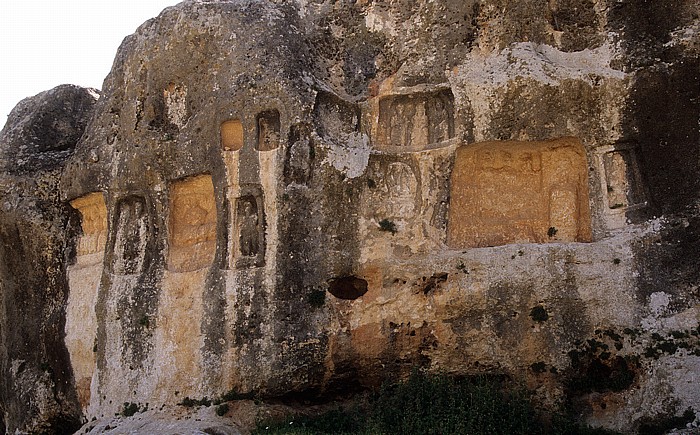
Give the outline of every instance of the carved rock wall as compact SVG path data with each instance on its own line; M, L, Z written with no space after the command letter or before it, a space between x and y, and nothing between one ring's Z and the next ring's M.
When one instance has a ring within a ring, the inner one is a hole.
M267 397L330 396L404 376L416 367L456 374L495 372L526 382L546 406L572 402L585 422L625 431L636 430L646 421L680 416L687 407L700 411L700 396L687 388L688 375L700 367L697 253L699 249L697 117L698 49L698 6L693 1L661 2L674 12L654 15L630 2L575 0L551 2L359 2L347 5L301 1L186 1L143 25L123 42L90 122L75 149L57 150L67 161L45 177L53 205L31 205L52 214L29 216L31 226L12 226L14 212L3 214L3 250L55 262L55 280L16 282L20 265L3 257L1 279L5 312L21 285L48 294L55 326L37 331L34 340L51 340L57 350L50 377L31 376L41 390L60 378L65 392L52 400L74 419L109 418L127 402L157 406L234 391ZM17 397L23 361L44 359L28 349L23 357L4 348L1 361L6 380L0 403L7 431L33 427L22 412L38 407L39 399ZM2 149L9 164L37 158L31 137L4 133L23 130L42 137L53 131L40 122L12 119L3 132ZM12 186L10 169L3 177L3 203L44 197ZM28 237L46 222L61 223L45 245L32 244ZM9 344L20 331L6 313L1 334ZM39 317L43 304L31 302L30 318Z

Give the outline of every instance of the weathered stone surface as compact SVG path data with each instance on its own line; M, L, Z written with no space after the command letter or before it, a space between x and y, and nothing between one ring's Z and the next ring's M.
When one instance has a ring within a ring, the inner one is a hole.
M495 246L511 243L542 243L550 241L587 242L591 239L586 155L582 144L574 139L560 139L547 142L490 142L477 144L457 149L451 182L448 244L454 248Z
M651 5L597 0L525 1L359 1L352 4L294 0L267 1L186 1L144 24L123 42L89 125L55 141L53 129L37 121L34 134L15 116L3 132L2 296L2 416L7 431L33 430L58 415L105 422L129 402L170 409L184 398L217 397L230 390L266 397L329 398L403 376L416 367L460 375L487 372L503 374L529 385L545 407L571 403L587 423L630 432L649 422L700 409L692 374L698 372L700 191L698 187L700 12L697 2L664 0ZM69 104L66 115L48 111L49 124L80 112ZM24 101L17 110L27 114L42 102ZM90 109L66 125L84 126ZM37 370L49 358L51 371ZM38 393L57 390L49 400Z
M79 400L87 400L85 393L89 394L89 385L85 386L84 377L92 373L92 365L81 341L82 335L94 337L93 304L70 291L67 269L75 270L93 262L92 256L99 256L100 233L105 231L98 216L85 220L84 232L76 246L78 216L59 195L58 183L65 160L74 148L93 112L98 94L93 90L70 86L61 86L21 101L10 115L7 124L0 134L0 152L3 170L0 182L0 364L0 430L10 432L70 432L80 427L81 415ZM87 214L100 215L100 206L90 200L76 203L77 209L90 210ZM87 314L80 325L68 324L66 311L76 315L80 312ZM73 368L69 351L80 355ZM90 290L90 285L83 285L78 290Z

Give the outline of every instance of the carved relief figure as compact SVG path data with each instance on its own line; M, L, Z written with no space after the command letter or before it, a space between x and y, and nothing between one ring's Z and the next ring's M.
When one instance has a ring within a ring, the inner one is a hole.
M511 243L566 241L591 241L591 228L588 201L587 163L583 145L574 137L542 142L487 142L458 148L452 173L448 228L448 245L455 248L495 246Z
M390 131L389 135L391 144L398 146L410 146L412 143L412 132L414 127L415 107L410 101L394 101L391 106L393 110L392 111L389 123L390 127Z
M452 105L451 93L445 92L436 95L428 99L426 106L428 121L428 143L436 143L451 139L454 135L453 104Z
M115 273L126 275L140 273L142 269L145 256L146 244L148 233L148 216L146 210L146 205L144 197L132 196L120 201L117 206L116 231L113 254L114 258L113 269Z
M241 210L239 216L239 221L240 247L241 255L248 257L253 257L257 256L259 251L258 228L258 214L252 201L246 199L241 202Z
M273 110L260 113L257 117L258 139L258 151L268 151L278 148L280 141L280 116L278 110Z
M445 91L383 97L379 104L378 145L405 148L409 151L420 151L429 145L445 141L454 137L453 97L450 91Z
M417 189L417 181L412 169L409 165L399 162L394 162L388 165L386 173L386 183L388 195L387 208L387 212L389 216L401 218L411 218L415 209L415 196Z
M303 125L296 125L291 128L289 139L290 146L287 153L287 157L284 170L285 172L285 180L287 184L295 183L300 184L306 184L310 178L311 172L311 165L313 153L313 146L311 142L309 128Z
M169 249L168 266L170 270L181 272L197 270L207 267L213 262L216 249L216 203L212 179L211 175L200 175L175 182L171 188L170 200L169 239Z
M255 193L242 196L237 199L235 211L235 240L238 245L236 259L235 263L237 267L242 267L259 266L263 264L265 247L264 240L264 216L262 212L262 195L256 195ZM250 191L252 188L245 189Z

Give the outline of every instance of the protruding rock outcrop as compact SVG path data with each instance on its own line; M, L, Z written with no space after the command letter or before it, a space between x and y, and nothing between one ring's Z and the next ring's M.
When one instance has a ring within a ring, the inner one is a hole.
M6 378L0 404L9 431L39 427L23 414L30 405L17 395L27 370L48 360L50 370L28 377L54 392L52 413L42 408L34 414L47 421L54 415L100 419L120 411L124 403L174 406L185 398L218 397L228 391L265 397L329 397L404 376L415 367L458 374L494 372L525 382L546 407L572 402L587 423L628 431L654 419L670 418L700 407L700 395L687 387L688 374L700 368L697 253L700 249L699 179L698 6L692 1L660 1L674 13L653 15L629 2L574 0L548 2L450 1L323 3L302 1L231 1L186 1L144 24L123 42L87 129L75 103L33 130L12 117L2 141L7 181L38 173L48 187L36 191L5 183L1 282L6 314L20 289L45 296L19 317L3 316L3 340L30 332L33 342L21 353L7 345L1 361ZM22 102L17 112L41 106Z
M74 149L93 113L98 95L96 91L72 86L61 86L21 101L10 115L7 124L0 134L0 153L3 169L0 179L0 350L0 428L9 432L17 430L35 433L72 431L80 427L82 417L76 394L74 371L65 339L66 311L71 295L77 303L85 303L71 294L66 274L67 265L75 259L74 230L71 224L77 217L67 203L60 198L58 183L65 161ZM77 248L79 258L99 249L99 224L85 221L93 238L83 237L84 243ZM92 312L92 307L86 308L86 312Z

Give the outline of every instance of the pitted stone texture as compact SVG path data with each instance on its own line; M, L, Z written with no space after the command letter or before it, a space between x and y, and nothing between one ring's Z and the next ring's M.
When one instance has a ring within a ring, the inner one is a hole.
M488 142L462 147L457 150L451 182L451 201L449 215L448 244L454 248L494 246L512 243L563 241L587 242L591 240L591 228L588 195L587 163L584 148L576 139L568 138L545 142Z
M97 90L70 85L62 85L21 101L12 111L2 132L3 144L0 160L5 171L12 173L27 172L54 167L69 155L82 135L92 114L99 95Z

